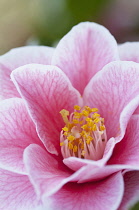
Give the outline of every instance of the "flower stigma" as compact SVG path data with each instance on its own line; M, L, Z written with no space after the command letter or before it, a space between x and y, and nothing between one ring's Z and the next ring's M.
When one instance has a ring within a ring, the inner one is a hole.
M74 112L70 114L68 110L62 109L60 112L61 115L65 124L60 134L60 140L61 152L63 156L63 158L67 158L72 156L85 159L98 160L102 158L107 141L106 128L104 124L104 118L102 118L98 112L98 108L91 108L88 106L84 106L82 109L80 106L76 105L74 107Z

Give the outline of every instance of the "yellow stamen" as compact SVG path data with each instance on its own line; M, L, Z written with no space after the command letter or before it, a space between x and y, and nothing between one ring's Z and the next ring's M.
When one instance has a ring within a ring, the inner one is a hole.
M75 137L71 135L66 138L70 141L72 141L76 138Z
M64 131L68 131L68 128L65 126L65 127L61 129Z
M95 124L96 123L100 122L100 118L95 118L97 119L94 119Z
M80 118L81 117L81 113L75 112L74 113L74 117L76 118Z
M69 116L69 111L68 111L64 109L63 109L58 113L60 113L62 117L64 122L66 123L64 124L68 124L69 121L67 116Z
M85 110L83 110L82 113L84 116L88 116L89 114L89 112Z
M74 125L73 123L68 123L68 130L70 131Z
M85 125L81 126L82 129L86 130L88 127L86 123Z
M78 147L76 145L73 147L73 151L74 153L77 152Z
M72 151L73 147L73 144L69 142L68 145L69 149L71 149Z
M92 141L93 139L93 137L89 136L88 135L88 140Z
M89 143L94 139L90 136L88 136L86 142L87 144L91 144Z
M80 122L78 120L74 119L73 118L73 123L78 124Z
M98 109L96 108L92 108L91 111L94 112L98 112Z
M93 116L95 118L100 117L100 114L96 113L94 113Z
M88 122L92 121L92 119L88 117L84 120L86 120Z
M75 110L80 110L82 108L80 106L76 105L74 107Z
M63 135L66 136L69 134L66 132L65 131Z
M97 129L97 128L96 124L94 124L92 129L94 130L92 131L96 131Z
M92 111L92 109L88 106L83 107L88 111L89 111L90 114Z
M106 130L105 129L105 127L104 126L100 126L100 131Z
M64 142L60 142L60 146L63 146L64 144Z
M87 132L83 131L79 134L82 136L86 134L85 133Z
M94 123L95 122L91 121L87 123L88 125L89 126L91 127L89 128L93 127Z

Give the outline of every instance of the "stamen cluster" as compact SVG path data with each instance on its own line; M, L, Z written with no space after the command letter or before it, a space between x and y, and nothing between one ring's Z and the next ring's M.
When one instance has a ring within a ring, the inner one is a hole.
M95 157L97 152L98 144L101 149L101 145L102 144L103 146L105 141L106 143L106 129L104 123L104 118L101 118L97 108L91 108L88 106L86 106L81 109L81 107L75 104L74 108L74 112L70 114L68 113L70 112L64 109L60 111L60 113L65 123L65 127L63 128L62 129L60 137L60 144L62 153L64 158L68 157L73 156L81 158L94 159L98 158L99 157ZM102 141L100 145L99 141Z

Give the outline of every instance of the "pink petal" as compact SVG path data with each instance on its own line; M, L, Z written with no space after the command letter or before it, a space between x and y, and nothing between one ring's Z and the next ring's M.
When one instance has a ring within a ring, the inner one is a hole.
M119 45L119 49L120 59L122 60L129 61L133 61L139 63L139 42L127 42L123 44L121 44ZM139 107L138 107L135 112L135 114L139 114Z
M139 106L138 106L134 113L135 114L139 114Z
M33 64L31 65L27 65L16 70L12 74L12 79L17 87L22 96L26 100L28 108L37 127L38 134L49 152L56 154L60 151L60 132L64 124L63 120L59 112L63 109L68 109L71 113L73 110L73 106L77 104L82 105L82 100L77 90L73 88L70 82L63 72L57 67L53 66L48 66Z
M123 185L123 179L121 173L117 173L102 181L83 184L69 183L62 188L62 189L52 196L51 197L52 201L51 203L52 209L65 210L69 210L73 209L80 210L93 210L91 209L98 210L111 209L116 210L118 207L122 199L124 186ZM45 202L45 197L44 200Z
M84 95L85 104L91 107L97 107L102 117L104 116L107 133L108 139L112 137L117 137L117 141L120 141L124 135L127 124L131 116L139 104L139 64L127 61L115 61L117 62L112 62L104 67L103 69L94 76L88 85L85 90Z
M23 210L25 209L30 210L34 209L35 210L39 209L40 206L42 206L40 201L38 201L36 195L32 186L27 176L18 174L4 170L0 169L0 209L3 210L13 210L11 209L19 210Z
M88 166L84 167L84 171L82 168L82 170L78 176L78 183L82 183L98 181L108 177L109 176L115 173L116 172L122 171L123 169L124 168L120 165L108 166L107 165L102 167L92 167L92 165L86 165Z
M127 42L123 44L120 44L119 47L119 51L120 59L124 61L133 61L139 63L139 42Z
M134 167L134 168L139 170L139 115L133 115L129 122L129 123L127 127L126 133L122 141L115 146L114 152L108 164L115 164L128 165L127 169L128 168L130 168L130 166Z
M43 64L50 64L52 55L53 55L54 49L49 47L35 46L31 46L33 47L27 46L29 47L22 47L14 49L5 54L6 55L0 56L0 94L2 99L13 97L20 97L13 83L10 79L10 75L12 71L13 70L18 67L22 66L26 64L34 63Z
M125 210L130 209L138 200L139 202L139 172L137 171L132 171L134 172L129 172L125 174L124 178L125 186L125 190L123 199L121 204L119 208L119 210Z
M98 24L86 22L87 23L81 23L74 27L59 43L56 49L52 59L52 64L57 66L64 71L71 81L74 87L82 94L85 87L93 76L97 72L104 66L108 63L115 60L119 60L118 50L117 45L115 40L108 30L102 26Z
M23 152L24 150L29 144L34 143L41 145L41 142L37 136L36 132L35 127L27 112L24 104L22 99L14 98L12 99L8 99L1 101L0 106L0 167L13 171L13 172L26 173L25 170L23 162Z
M89 160L87 159L83 159L75 157L68 157L70 158L65 158L63 161L65 165L69 168L74 171L76 171L83 167L87 165L93 165L91 166L95 168L95 167L100 165L96 162L98 161Z
M76 171L79 166L78 175L77 177L76 175L76 181L77 179L78 183L84 183L88 182L97 181L103 179L116 172L123 170L124 167L120 166L122 165L116 165L106 166L100 165L96 162L98 161L92 161L92 163L88 161L88 164L87 161L84 161L84 162L77 158L73 157L71 157L64 160L65 165L72 169L73 168L74 170L76 166ZM84 166L83 164L84 163ZM73 167L74 165L74 168Z
M81 168L81 169L74 173L66 167L63 164L59 159L54 157L37 145L33 144L32 144L25 149L24 158L25 165L31 181L34 186L39 197L48 196L49 196L55 193L62 188L62 186L69 182L77 182L81 183L90 181L94 181L102 179L116 172L121 170L121 167L116 166L112 167L113 166L101 167L92 167L92 165L91 164Z
M25 165L31 181L34 186L39 197L48 196L52 195L53 194L59 190L64 185L69 182L76 182L79 180L80 174L82 175L83 168L75 173L68 169L57 156L53 156L39 146L34 144L32 144L25 149L24 155L24 159Z
M62 166L62 161L60 166L60 163L54 157L37 145L33 144L32 144L25 149L24 156L24 161L31 181L34 186L39 197L41 197L44 193L48 195L52 194L58 190L67 182L67 179L65 179L71 175L71 171L67 168Z

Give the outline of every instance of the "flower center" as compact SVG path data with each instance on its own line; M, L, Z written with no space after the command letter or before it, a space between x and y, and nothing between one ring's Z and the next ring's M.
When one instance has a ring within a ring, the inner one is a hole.
M65 121L65 126L62 130L60 136L60 141L61 151L64 158L70 157L72 156L80 158L95 160L101 159L103 155L107 140L106 129L104 123L104 118L101 118L97 108L91 108L87 106L86 106L82 108L80 106L76 105L74 107L74 112L70 114L69 111L68 111L64 109L59 112L62 116L64 123Z

